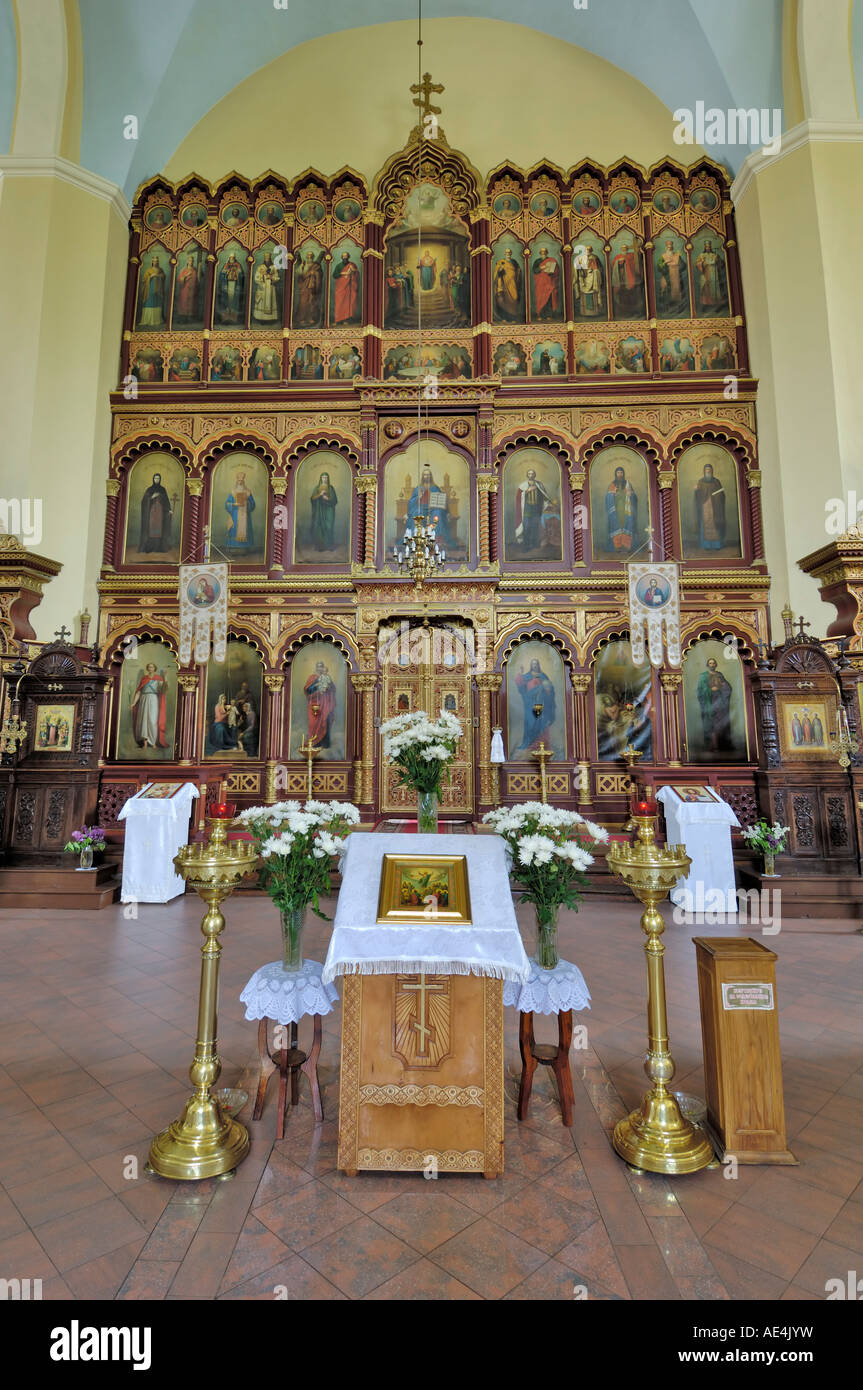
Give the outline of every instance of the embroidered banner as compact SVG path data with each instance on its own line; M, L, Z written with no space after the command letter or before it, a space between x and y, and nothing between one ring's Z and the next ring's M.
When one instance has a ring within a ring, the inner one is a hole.
M647 634L647 649L650 662L654 667L660 667L665 659L668 665L677 667L681 665L678 567L675 562L636 562L628 564L631 650L633 662L637 665L643 664L645 649L645 629ZM663 627L665 642L665 653L663 645Z
M209 659L212 633L213 655L218 662L226 659L228 579L228 565L223 563L183 565L179 566L179 617L180 621L179 658L181 666L190 663L194 641L194 659L196 663L206 663Z

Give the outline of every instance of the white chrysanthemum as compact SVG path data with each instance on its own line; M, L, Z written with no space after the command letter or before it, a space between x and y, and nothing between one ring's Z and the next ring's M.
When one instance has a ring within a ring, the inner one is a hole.
M292 851L294 840L293 835L283 834L284 835L273 836L262 843L261 850L262 858L269 858L274 855L280 857L287 857Z

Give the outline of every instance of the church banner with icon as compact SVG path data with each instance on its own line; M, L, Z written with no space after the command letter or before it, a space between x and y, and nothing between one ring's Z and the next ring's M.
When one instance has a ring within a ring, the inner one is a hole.
M679 667L681 663L678 566L675 562L655 563L651 561L628 564L630 629L633 660L638 666L644 661L645 641L645 629L647 634L647 651L651 665L659 668L665 659L670 666Z
M179 647L179 659L181 666L190 663L194 642L194 659L196 663L206 663L210 657L211 634L215 661L224 661L226 655L227 625L228 567L225 563L193 564L180 566L179 599L180 632Z

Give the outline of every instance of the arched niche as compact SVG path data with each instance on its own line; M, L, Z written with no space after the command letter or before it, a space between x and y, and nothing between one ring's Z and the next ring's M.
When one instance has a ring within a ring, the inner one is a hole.
M338 761L347 759L348 723L347 719L348 689L347 663L343 652L330 640L317 638L301 644L293 653L289 672L290 694L288 713L288 757L295 760L302 757L299 748L301 741L312 738L318 750L316 761Z
M730 451L718 443L700 442L691 445L680 454L677 466L677 493L683 558L703 561L742 557L741 518L738 463Z
M682 665L687 761L697 763L745 762L749 760L748 732L743 668L736 644L714 636L697 639L685 652Z
M302 460L294 473L293 488L294 537L294 562L305 565L347 564L350 560L351 518L353 490L353 473L346 459L334 450L314 450Z
M507 748L508 760L512 762L531 761L533 751L542 740L560 762L567 757L567 739L564 661L556 647L549 641L531 638L518 642L509 653L506 664Z
M178 565L181 560L182 521L185 492L185 470L172 454L155 450L139 457L128 470L126 488L126 519L123 564Z
M415 442L387 460L384 474L382 534L386 556L392 556L394 546L400 544L406 527L421 516L434 523L439 544L446 551L447 561L469 563L472 553L471 478L467 459L440 440L429 438L422 441L421 453Z
M633 662L631 644L629 638L614 638L603 645L596 654L594 665L595 718L598 759L619 761L628 745L641 752L644 763L652 762L654 755L654 698L652 670L648 660L639 666Z
M175 736L177 697L177 663L173 652L163 643L148 639L126 643L120 670L115 758L119 762L157 762L173 760L175 752Z
M503 466L503 554L505 563L560 563L564 560L563 495L563 481L560 461L551 451L535 446L517 448L506 457Z
M269 475L265 463L252 452L237 450L223 455L212 469L210 485L210 535L213 559L242 564L263 564L266 556Z
M642 454L630 446L613 444L602 449L590 460L588 477L589 489L592 555L596 562L622 562L638 554L640 558L648 559L647 529L651 524L650 476L647 463Z
M232 636L227 640L225 661L218 661L212 655L207 665L205 700L204 755L207 759L236 762L244 762L258 757L260 752L260 726L262 695L262 667L260 654L250 643Z

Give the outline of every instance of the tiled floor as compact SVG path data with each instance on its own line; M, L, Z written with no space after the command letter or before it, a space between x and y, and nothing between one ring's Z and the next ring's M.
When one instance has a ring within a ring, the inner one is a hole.
M561 921L562 954L580 963L593 994L587 1047L573 1053L576 1117L571 1132L561 1125L549 1073L539 1071L529 1122L518 1125L514 1104L518 1063L515 1013L507 1011L506 1173L502 1178L363 1174L350 1180L335 1169L339 1011L325 1019L321 1063L326 1121L315 1126L306 1089L281 1143L275 1143L275 1078L261 1122L251 1123L252 1149L233 1181L174 1184L142 1174L150 1137L178 1114L188 1090L198 990L201 904L192 896L128 919L120 906L97 913L0 913L0 1123L0 1277L42 1278L44 1298L571 1299L578 1293L600 1299L819 1299L828 1280L863 1266L863 938L843 924L815 933L795 921L767 943L776 951L789 1140L800 1167L741 1167L733 1181L720 1168L673 1180L631 1173L610 1148L609 1131L644 1090L645 978L637 906L596 897ZM256 1060L256 1025L245 1021L237 996L252 970L279 953L276 909L259 895L238 894L226 906L220 1023L222 1083L251 1090ZM699 930L670 925L666 935L670 1033L680 1090L701 1092L701 1050L693 937ZM322 960L330 927L311 918L306 953Z

